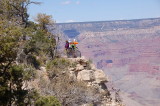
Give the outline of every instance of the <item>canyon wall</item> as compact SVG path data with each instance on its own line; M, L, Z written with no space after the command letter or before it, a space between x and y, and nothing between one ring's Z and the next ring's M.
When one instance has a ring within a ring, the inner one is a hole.
M105 70L106 75L109 75L116 87L120 88L125 95L124 99L129 98L133 101L135 101L141 106L146 105L144 106L149 106L153 105L157 106L160 105L159 99L160 99L160 58L160 18L154 18L150 19L145 19L127 20L107 21L95 22L65 23L57 24L57 29L61 32L62 36L61 37L62 39L60 48L63 49L65 40L70 39L77 39L80 44L77 45L81 52L83 56L87 58L92 60L95 65L99 68ZM132 103L126 103L131 106Z

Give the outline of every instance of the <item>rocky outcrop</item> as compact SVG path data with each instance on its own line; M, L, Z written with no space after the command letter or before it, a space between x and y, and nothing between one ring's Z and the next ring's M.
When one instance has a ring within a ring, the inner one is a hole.
M73 62L72 66L70 66L68 70L64 71L62 71L61 75L58 75L54 78L52 78L50 79L46 69L46 67L42 67L38 70L36 72L36 78L32 81L27 83L28 87L28 88L32 89L36 89L40 94L45 95L46 95L45 91L46 93L50 95L53 95L54 93L51 88L54 86L51 80L56 79L59 81L59 80L63 80L58 76L64 76L65 73L69 73L69 79L71 79L69 83L74 82L78 82L76 81L83 82L88 86L85 86L89 88L93 88L96 90L96 94L92 94L96 96L98 91L98 95L102 98L95 103L93 103L97 106L124 106L119 102L115 101L115 99L111 96L110 92L107 87L106 84L108 81L108 77L104 74L102 70L96 68L94 64L93 64L83 57L81 58L70 58L69 60L72 64ZM81 106L89 106L92 104L85 103ZM72 106L80 106L75 104L75 105ZM69 59L67 58L66 58L67 60ZM62 90L61 92L63 92ZM69 89L69 86L68 87ZM87 88L86 89L87 91Z
M104 74L102 70L98 69L95 68L94 64L90 63L84 58L75 58L77 59L71 58L73 59L69 59L76 64L76 67L72 68L69 69L69 70L71 74L70 74L72 78L78 80L88 82L89 84L94 83L95 85L95 83L97 84L106 83L108 80L107 76Z
M119 101L115 102L114 100L118 98L116 97L110 97L111 94L110 93L106 85L106 84L109 80L108 78L103 71L104 70L97 69L94 64L90 63L88 60L83 57L81 58L71 58L70 60L77 65L73 68L69 68L70 76L73 80L77 80L86 82L88 86L97 88L97 89L100 93L104 93L107 95L105 96L104 97L103 101L102 101L97 105L100 106L122 106L124 105L119 102ZM83 104L85 105L81 105L84 106L90 106L87 104ZM120 100L120 98L118 99Z

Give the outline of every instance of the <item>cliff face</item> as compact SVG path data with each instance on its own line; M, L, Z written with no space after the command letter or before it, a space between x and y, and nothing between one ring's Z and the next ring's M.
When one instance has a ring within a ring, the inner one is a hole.
M116 87L120 88L126 94L128 98L139 103L139 105L158 105L160 104L159 100L160 78L159 79L160 71L160 18L156 18L152 19L147 19L114 21L92 22L76 23L58 24L57 26L62 33L62 39L70 39L76 38L79 42L78 47L83 55L89 59L93 60L93 63L100 69L104 69L104 72L111 77ZM62 40L62 45L64 45L64 40ZM143 92L148 92L148 95L147 95ZM148 82L150 84L145 84ZM127 104L132 104L131 102Z
M68 76L69 74L70 83L79 82L83 83L85 85L80 85L82 86L86 85L85 89L83 89L89 93L92 93L90 92L94 89L97 91L93 94L94 98L93 96L94 105L101 106L123 106L120 96L116 94L118 94L118 92L111 93L108 89L106 85L107 81L108 83L108 79L107 77L102 70L96 68L94 65L84 58L71 58L68 60L74 63L75 63L74 66L71 67L65 72L64 71L62 72L64 76L62 77L65 77L65 82L68 80L65 76L65 74L67 72ZM37 78L32 81L28 83L28 87L36 89L40 94L46 95L46 92L48 93L47 95L50 95L55 96L55 94L53 92L57 91L55 90L48 89L54 86L56 86L56 83L53 85L52 80L56 80L54 79L50 79L45 67L41 67L41 69L39 70L37 70ZM85 95L81 92L81 94L77 92L80 92L80 90L78 90L74 91L73 87L69 87L73 84L64 83L62 83L67 85L70 90L73 90L71 94L74 98L72 101L73 102L75 98L82 98L83 96L86 96L85 98L91 99L92 95L91 97L92 94L89 94L89 97L87 93L85 93ZM86 106L90 106L92 102L83 102L80 104L78 103L70 104L70 106L80 106L78 105ZM57 76L57 80L62 80L64 79L59 77L61 76L59 75ZM69 105L69 101L66 96L66 98L65 98L68 103ZM68 92L67 92L63 94L63 96L67 95ZM60 92L65 92L60 90L62 88L59 88ZM76 102L80 102L81 99L77 99L80 100ZM80 94L75 96L76 93ZM74 83L73 85L76 87L76 86ZM115 96L113 98L113 95L117 95ZM81 87L77 88L80 89L81 89ZM67 97L70 98L70 96ZM60 82L59 84L61 85ZM81 97L79 97L80 95ZM102 99L99 99L100 98Z
M125 20L111 21L107 21L91 22L81 22L77 23L79 22L71 23L65 23L57 24L57 27L61 32L69 37L78 37L76 36L81 35L86 32L90 32L90 34L94 33L95 32L105 32L105 33L105 34L103 33L104 35L108 35L108 33L106 33L106 32L110 31L119 31L126 30L131 32L129 33L133 33L133 30L140 29L144 29L143 32L143 33L147 32L148 27L149 28L153 28L159 26L160 26L160 18L154 18L152 19L143 19L129 20ZM87 34L84 36L90 36L89 34L87 35ZM99 34L98 35L102 34L101 33ZM159 33L158 31L157 33Z
M70 39L75 38L79 41L79 45L78 46L80 50L84 56L92 59L97 66L98 68L102 68L106 66L105 61L110 60L114 61L114 65L119 66L123 66L128 64L135 64L147 60L155 63L155 64L159 63L158 58L156 61L155 58L159 56L160 50L159 46L160 42L160 18L156 18L154 19L145 19L114 21L92 22L73 23L61 24L57 24L57 28L62 32L62 39ZM62 45L64 45L64 40L62 40Z

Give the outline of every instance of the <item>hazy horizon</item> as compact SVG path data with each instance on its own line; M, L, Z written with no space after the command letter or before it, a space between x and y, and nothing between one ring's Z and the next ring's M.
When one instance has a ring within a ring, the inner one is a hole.
M56 23L59 24L64 24L77 23L82 23L95 22L106 22L119 21L130 21L137 20L141 20L154 19L160 18L160 17L153 17L149 18L141 18L133 19L129 19L115 20L106 20L92 21L86 21L72 22L68 22Z

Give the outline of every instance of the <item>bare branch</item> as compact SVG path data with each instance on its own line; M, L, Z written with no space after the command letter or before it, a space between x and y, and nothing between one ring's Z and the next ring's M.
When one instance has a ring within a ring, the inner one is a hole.
M40 2L35 2L31 1L33 2L28 2L25 6L26 9L29 4L33 4L40 5L42 3Z

